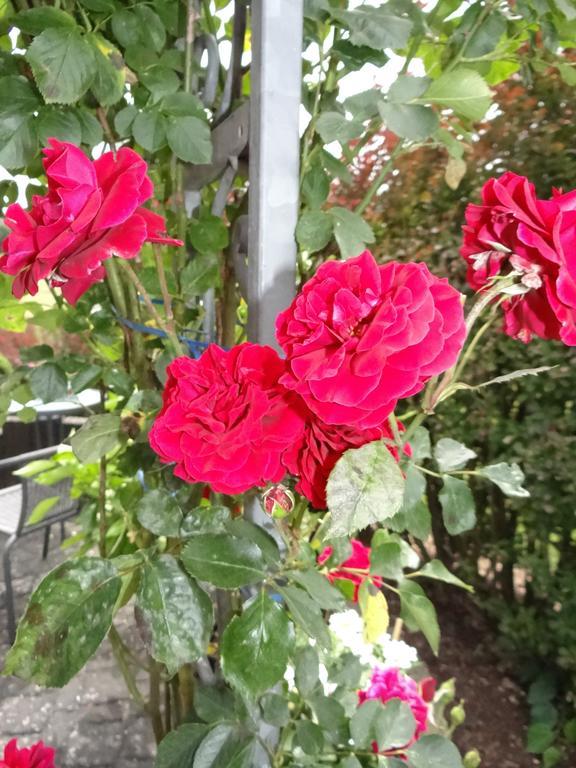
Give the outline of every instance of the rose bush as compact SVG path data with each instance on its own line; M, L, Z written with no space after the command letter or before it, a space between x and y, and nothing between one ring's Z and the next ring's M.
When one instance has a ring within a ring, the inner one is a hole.
M354 603L358 601L358 594L360 586L368 579L370 568L370 556L371 552L370 548L357 539L351 540L352 554L341 563L334 567L330 567L327 572L327 576L331 583L340 581L348 582L354 585L352 598ZM326 564L333 554L333 547L326 547L318 556L318 563L322 565ZM372 579L376 586L382 586L382 580L377 576Z
M72 304L95 283L105 277L103 262L114 255L133 260L145 242L179 245L183 244L165 235L164 218L141 205L152 197L153 186L147 174L147 165L141 157L127 146L116 152L106 152L93 163L78 146L52 138L44 152L44 166L48 184L47 195L34 195L29 213L16 203L8 207L4 221L12 232L3 240L3 254L0 258L0 271L15 276L12 288L14 296L20 298L25 294L36 295L40 279L46 279L50 286L60 288L64 297Z
M424 264L401 264L392 262L379 266L370 252L366 251L359 256L344 262L331 261L322 265L287 310L280 314L277 321L277 339L287 356L287 370L280 381L301 396L311 410L326 423L368 428L380 426L402 399L418 393L430 378L450 368L456 360L464 342L465 328L460 294L443 279L435 278Z
M576 345L576 264L574 258L576 239L576 195L573 191L565 194L556 191L550 200L537 199L534 186L527 178L508 172L498 179L490 179L484 186L482 192L482 205L470 204L466 210L466 222L461 252L468 264L468 280L474 290L481 290L496 276L516 272L520 275L521 291L503 302L505 333L527 343L534 336L546 339L558 339L569 345Z

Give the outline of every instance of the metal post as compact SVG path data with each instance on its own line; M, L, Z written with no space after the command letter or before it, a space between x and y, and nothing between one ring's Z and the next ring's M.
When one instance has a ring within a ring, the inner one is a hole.
M303 0L252 0L252 56L251 76L250 155L249 176L250 182L248 280L248 337L251 341L276 346L274 328L276 315L292 301L295 289L296 246L294 236L298 212L299 184L299 113L301 97L301 75L303 20Z

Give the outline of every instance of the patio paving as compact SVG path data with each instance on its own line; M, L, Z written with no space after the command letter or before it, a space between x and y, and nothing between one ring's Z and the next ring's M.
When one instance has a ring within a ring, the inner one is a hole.
M0 748L13 737L17 737L21 745L28 745L41 739L57 749L56 765L60 768L153 768L153 742L147 721L128 697L121 676L117 671L110 646L106 640L97 653L77 676L64 689L46 689L27 684L15 678L0 678ZM64 558L58 547L59 539L54 529L52 534L51 551L46 561L41 560L42 534L30 536L17 543L12 556L18 615L23 612L27 597L42 575L59 563ZM0 662L3 663L8 647L3 583L0 579Z

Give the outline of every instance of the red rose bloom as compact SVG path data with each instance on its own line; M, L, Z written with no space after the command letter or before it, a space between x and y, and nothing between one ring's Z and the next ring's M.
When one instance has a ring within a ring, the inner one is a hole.
M13 739L5 746L3 758L0 762L0 768L54 768L54 760L55 750L44 745L41 741L29 748L18 748L16 739Z
M48 182L47 195L33 197L31 211L26 211L17 203L7 209L5 223L12 231L3 241L3 254L0 258L0 271L16 277L13 284L13 295L20 299L25 293L37 294L39 280L45 279L54 287L60 287L65 298L72 304L94 283L105 277L102 261L114 255L129 259L135 257L146 241L177 245L182 245L181 241L170 239L164 233L165 225L162 217L140 206L153 194L153 185L147 175L147 163L130 148L123 147L115 154L107 152L93 163L77 146L50 138L50 146L44 150L44 166Z
M196 360L186 357L177 358L170 364L163 397L163 406L150 433L150 445L164 462L176 462L175 474L186 481L209 483L214 491L235 494L271 482L279 482L286 473L280 458L290 443L299 439L304 427L302 419L292 402L292 396L277 384L285 365L272 348L245 343L226 351L213 344Z
M353 601L358 602L358 592L361 585L368 577L370 566L370 558L371 550L356 538L351 541L352 549L352 553L350 557L343 562L336 568L328 571L327 576L331 584L338 580L350 581L354 586ZM326 547L320 554L317 559L318 563L322 566L331 556L333 551L332 547ZM375 576L370 578L376 586L382 586L382 578ZM365 574L355 573L343 569L351 569L355 571L365 571Z
M290 473L298 478L296 490L312 502L313 506L318 509L326 509L326 486L330 473L343 453L351 448L357 448L367 443L385 438L391 439L390 450L397 460L398 455L393 443L393 437L386 421L382 426L368 429L326 424L316 418L309 411L305 429L300 441L290 446L283 456L283 462Z
M418 739L428 729L428 706L419 685L413 679L402 673L399 669L392 667L388 668L377 668L373 671L368 688L364 691L358 691L359 704L371 699L378 699L384 704L395 698L402 700L410 706L416 722L414 734L410 742L405 745L399 745L400 749L407 748ZM374 751L379 752L378 744L373 744ZM429 691L431 686L428 678L426 682Z
M287 355L287 371L280 382L301 395L310 409L324 422L366 428L380 426L393 410L398 400L418 393L429 378L446 370L455 363L465 338L465 326L460 295L446 280L434 277L424 263L391 263L379 266L370 252L366 251L357 257L343 262L330 261L321 265L315 276L307 282L290 307L279 315L277 322L277 339Z
M563 195L556 192L551 200L543 200L536 197L534 186L524 177L509 172L497 179L491 179L484 186L482 192L482 205L468 205L466 212L466 224L463 228L464 236L461 252L468 264L468 280L472 288L479 290L488 284L494 276L515 271L521 275L520 283L524 290L521 294L512 296L503 303L505 332L512 337L528 343L534 335L546 339L558 339L569 345L576 345L576 191Z

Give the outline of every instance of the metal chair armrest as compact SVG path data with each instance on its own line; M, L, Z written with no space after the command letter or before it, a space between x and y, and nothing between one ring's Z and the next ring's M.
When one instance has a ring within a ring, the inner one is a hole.
M8 469L16 468L23 466L32 461L50 457L51 456L56 454L59 446L57 445L29 452L15 456L5 458L0 460L0 471Z

